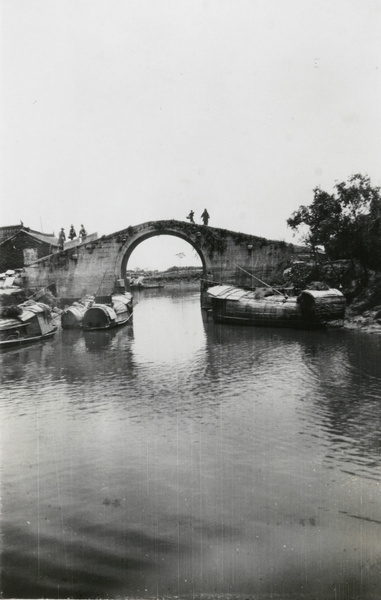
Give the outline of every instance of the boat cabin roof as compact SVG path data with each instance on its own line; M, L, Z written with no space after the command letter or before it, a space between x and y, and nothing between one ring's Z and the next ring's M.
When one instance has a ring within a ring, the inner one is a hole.
M0 331L4 331L22 326L22 325L26 326L24 325L26 324L22 324L19 320L11 318L6 318L8 319L0 319Z
M28 301L18 306L22 309L22 313L18 317L22 322L26 322L38 314L44 313L45 315L50 314L50 307L43 303L31 301Z
M225 299L232 301L239 301L243 299L243 298L252 300L256 300L256 292L253 290L246 290L234 286L222 285L219 285L208 288L207 292L211 297L224 300ZM279 299L279 300L284 302L285 298L284 296L279 294L277 295L274 294L271 298L273 300Z
M125 292L121 294L113 294L112 297L112 302L118 302L123 304L126 305L130 303L132 299L132 294L127 292Z
M208 289L207 292L211 297L223 300L227 299L231 301L239 301L243 299L248 300L255 300L257 299L255 291L247 290L233 286L223 285L217 285ZM331 288L326 290L303 290L299 297L306 294L316 300L322 298L339 297L343 297L343 293L336 289ZM266 297L267 301L270 297L272 301L276 301L285 302L285 296L279 294Z
M106 304L99 303L95 303L90 307L86 310L85 317L92 313L97 312L95 311L100 311L107 315L111 320L115 320L116 316L114 309L110 306Z
M20 325L25 324L39 314L50 315L51 310L49 306L43 303L32 301L28 301L24 303L17 306L22 309L22 313L21 313L15 318L6 318L0 319L0 330L4 330L17 327L20 327Z
M330 288L326 290L304 290L300 293L304 295L304 294L309 295L315 299L332 297L335 296L339 297L343 297L343 296L342 292L334 288Z

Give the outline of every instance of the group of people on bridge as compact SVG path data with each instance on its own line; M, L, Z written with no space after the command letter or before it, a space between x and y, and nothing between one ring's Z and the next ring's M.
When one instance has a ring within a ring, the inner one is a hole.
M201 215L202 221L203 219L203 224L207 226L208 225L210 216L206 208L205 208L202 214ZM189 214L186 218L190 220L190 223L195 223L194 218L194 212L192 209Z
M64 244L66 240L66 236L64 228L62 227L58 237L58 246L61 252L64 248ZM79 243L83 242L87 235L87 232L83 224L81 224L81 228L79 231L78 239L79 237ZM71 242L72 241L77 237L77 236L73 223L70 227L69 235L68 236Z
M62 227L58 237L58 247L61 252L64 248L64 245L66 240L66 236L64 228ZM81 224L81 228L78 235L79 243L83 242L87 235L87 232L83 224ZM201 215L202 223L207 226L209 222L210 216L206 208ZM69 237L70 241L73 241L77 236L73 223L70 227L68 238ZM194 212L192 209L189 214L186 218L190 220L190 223L195 223L194 218Z

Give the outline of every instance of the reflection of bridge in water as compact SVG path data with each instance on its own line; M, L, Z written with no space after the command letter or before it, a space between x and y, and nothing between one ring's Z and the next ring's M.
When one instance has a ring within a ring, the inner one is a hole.
M58 297L78 298L90 293L106 296L112 292L117 280L124 279L129 258L137 246L152 237L167 235L177 237L189 243L195 250L201 259L205 278L219 281L243 284L251 282L250 275L245 275L242 269L261 278L268 279L287 266L301 248L281 241L274 241L248 234L175 220L165 220L148 222L127 228L109 235L85 242L56 254L45 257L25 268L26 276L26 286L33 290L55 284Z

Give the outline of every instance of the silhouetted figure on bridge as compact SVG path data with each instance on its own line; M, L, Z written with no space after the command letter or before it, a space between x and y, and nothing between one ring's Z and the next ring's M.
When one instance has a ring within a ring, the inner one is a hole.
M79 237L81 238L81 242L82 241L86 238L87 234L86 228L85 230L83 223L82 225L81 223L81 228L79 232Z
M76 237L76 233L73 225L71 225L69 233L69 239L72 240Z
M64 233L64 228L61 228L58 239L58 246L60 251L62 251L64 249L64 245L66 238L65 231Z
M186 218L190 220L190 223L194 223L194 212L192 209L189 214Z
M201 216L204 225L208 225L209 220L210 216L206 208L205 208Z

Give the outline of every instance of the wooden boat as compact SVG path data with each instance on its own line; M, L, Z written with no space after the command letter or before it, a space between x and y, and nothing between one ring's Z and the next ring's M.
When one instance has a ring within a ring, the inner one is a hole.
M81 329L83 325L83 318L87 309L88 309L91 303L94 303L94 296L88 296L83 299L73 303L72 305L64 309L61 316L61 324L63 329Z
M163 285L165 284L158 284L160 283L155 284L151 283L153 284L143 283L145 284L130 285L131 289L157 289L166 287Z
M164 284L162 283L145 281L143 277L141 277L134 279L130 280L130 288L133 289L148 289L163 288Z
M94 303L87 308L83 317L83 329L87 331L94 330L105 330L126 324L132 317L133 311L132 295L126 292L124 293L116 294L112 294L110 303Z
M265 297L258 297L259 293L255 291L249 291L232 286L224 285L218 285L209 288L207 292L210 300L213 319L217 322L243 324L249 325L311 329L323 328L330 322L343 320L345 315L345 298L341 292L335 289L321 290L304 290L298 296L288 297L278 294Z
M9 315L0 319L0 347L5 348L19 346L52 337L57 332L57 326L53 323L51 309L48 305L33 300L29 300L15 307L11 307L5 312Z

